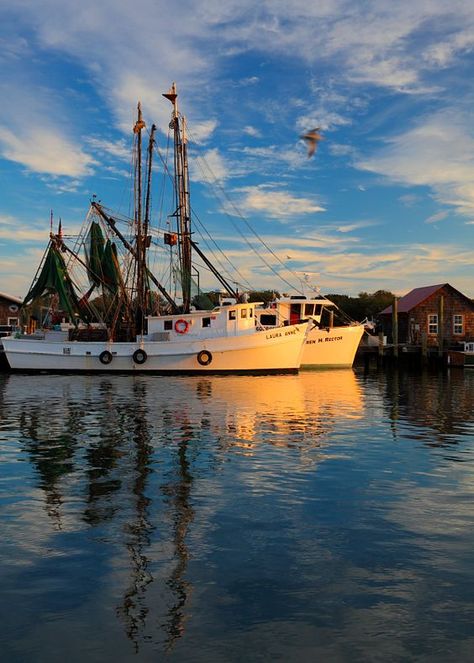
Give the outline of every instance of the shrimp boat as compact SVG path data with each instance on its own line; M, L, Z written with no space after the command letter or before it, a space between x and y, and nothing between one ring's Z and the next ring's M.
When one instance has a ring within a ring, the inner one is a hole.
M173 193L173 217L177 230L162 233L163 248L175 252L181 292L179 304L153 273L148 259L150 246L156 240L150 220L151 178L156 126L151 127L145 168L142 173L142 133L145 128L140 106L134 129L134 216L126 221L111 214L99 201L93 200L82 231L71 249L60 223L57 232L52 232L52 219L49 244L32 285L22 305L30 310L47 310L47 316L35 315L42 323L37 330L30 324L28 333L11 335L1 340L10 368L17 371L70 372L101 372L208 373L296 373L299 368L305 340L310 326L308 321L266 328L258 323L256 311L259 303L248 303L213 266L192 238L186 127L185 119L178 110L176 85L164 95L173 106L170 127L174 142ZM197 253L206 268L212 271L231 298L224 304L206 308L196 306L191 287L195 283L196 265L192 256ZM83 285L79 286L78 270L83 272ZM121 228L124 222L129 234Z
M260 324L269 330L282 325L291 325L310 320L312 321L310 330L305 341L301 362L301 368L346 368L352 366L361 339L364 332L364 324L352 322L346 324L334 325L334 313L338 312L337 305L326 297L307 297L302 294L277 299L267 308L257 308L257 318Z

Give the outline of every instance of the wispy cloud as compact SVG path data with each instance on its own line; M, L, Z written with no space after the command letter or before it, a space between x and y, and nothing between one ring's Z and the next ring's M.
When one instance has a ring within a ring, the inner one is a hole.
M121 160L130 161L131 153L130 145L123 139L115 141L106 140L101 138L91 136L86 138L86 143L90 146L94 153L110 155Z
M261 137L261 131L258 129L252 126L248 125L243 128L243 132L248 135L254 137Z
M13 133L10 129L0 126L0 150L3 157L21 164L31 171L38 173L47 173L53 175L65 175L73 177L80 177L92 173L92 167L95 162L93 158L71 141L49 128L29 127L24 128L21 134Z
M191 178L195 181L211 184L225 180L228 176L228 169L224 159L218 149L214 148L209 150L198 156L191 163L190 169L191 171Z
M362 228L372 227L380 224L380 222L372 221L360 221L358 222L354 222L346 224L340 225L337 227L337 231L341 233L347 233L355 231L353 230L358 230Z
M240 193L239 208L246 212L257 212L266 217L275 217L282 220L294 217L316 213L324 212L325 208L320 205L313 200L305 197L299 197L285 190L275 190L262 185L260 186L251 186L242 188L237 192Z
M381 174L393 181L398 183L431 187L437 200L442 204L454 206L458 213L471 216L474 210L474 134L470 118L451 109L439 113L420 122L414 127L405 132L387 140L385 146L371 156L356 162L356 167Z
M425 223L430 224L432 224L445 219L450 215L447 211L441 211L439 212L434 214L429 217L425 220Z

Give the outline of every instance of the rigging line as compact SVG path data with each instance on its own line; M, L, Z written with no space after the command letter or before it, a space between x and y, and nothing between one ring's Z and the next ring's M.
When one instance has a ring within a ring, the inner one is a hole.
M217 263L230 280L234 280L235 275L238 275L241 280L240 285L245 284L245 287L251 290L255 289L252 284L248 281L238 268L223 251L212 237L194 210L191 211L194 219L197 223L199 234L209 251L212 255ZM223 259L230 265L232 272L230 272L216 254L208 242L211 242L215 247L218 253L222 255ZM204 237L203 232L205 232L209 241Z
M235 211L237 216L246 224L248 228L275 259L283 266L285 270L289 272L298 280L297 274L287 266L266 243L250 224L246 218L242 214L230 198L223 187L219 183L211 168L202 156L198 156L197 161L202 161L205 167L211 175L211 180L208 180L209 185L214 188L218 188L224 198L232 207ZM224 214L229 218L232 224L249 246L265 265L281 280L297 292L301 292L299 288L285 279L264 257L259 254L252 244L248 240L232 219L231 215L224 210Z
M245 281L245 277L240 273L236 266L232 264L228 258L219 247L215 241L213 241L207 230L191 206L191 214L198 222L203 229L204 229L210 240L231 266L231 267L235 274L231 274L225 270L223 265L216 257L216 260L224 271L226 271L231 281L236 273L237 273L242 280ZM167 175L172 183L173 189L175 189L175 183L174 178L167 165L167 160L165 161L158 146L155 144L154 146L163 165L164 169L164 175ZM209 244L205 241L204 236L200 233L203 240L214 257L215 253L209 248ZM167 155L169 151L170 133L168 130ZM247 284L252 290L252 286L247 282Z
M248 228L268 251L283 267L297 278L297 276L275 253L262 238L253 228L245 217L241 213L220 184L215 179L214 182L209 182L211 186L218 188L223 196L226 202L230 204L235 211L237 217L244 221ZM246 243L271 272L292 289L301 292L299 288L296 287L280 274L266 258L260 253L256 249L232 218L232 215L224 210L224 213L230 220L233 226L237 231ZM212 175L212 170L207 166L211 173Z

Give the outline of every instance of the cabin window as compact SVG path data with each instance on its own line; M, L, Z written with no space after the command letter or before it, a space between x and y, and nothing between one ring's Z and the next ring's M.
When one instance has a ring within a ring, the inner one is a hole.
M438 334L438 315L436 314L429 314L428 317L428 333L431 334Z
M206 317L202 318L202 326L203 328L212 326L211 325L211 318L209 317Z
M314 304L305 304L304 311L304 315L307 316L312 316L314 311Z
M8 325L13 327L17 327L18 325L18 318L16 317L9 317L8 320Z
M463 315L462 315L457 314L453 315L453 333L456 334L462 334L464 333L463 324Z
M322 312L322 306L321 304L317 304L315 307L315 314L316 316L320 316Z
M236 320L236 310L230 310L229 312L228 319L231 320Z
M247 318L247 309L241 309L241 318Z
M276 326L277 322L275 314L261 314L260 319L260 323L265 326Z
M253 308L249 309L249 317L252 318L253 316L253 309L251 309Z
M172 320L165 320L164 323L164 329L165 331L172 330L173 327Z

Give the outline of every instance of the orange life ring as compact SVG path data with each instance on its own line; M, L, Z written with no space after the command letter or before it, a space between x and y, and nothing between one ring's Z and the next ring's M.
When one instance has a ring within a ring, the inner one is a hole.
M178 319L175 323L174 328L176 332L180 334L184 334L188 332L190 326L188 321L184 319Z

